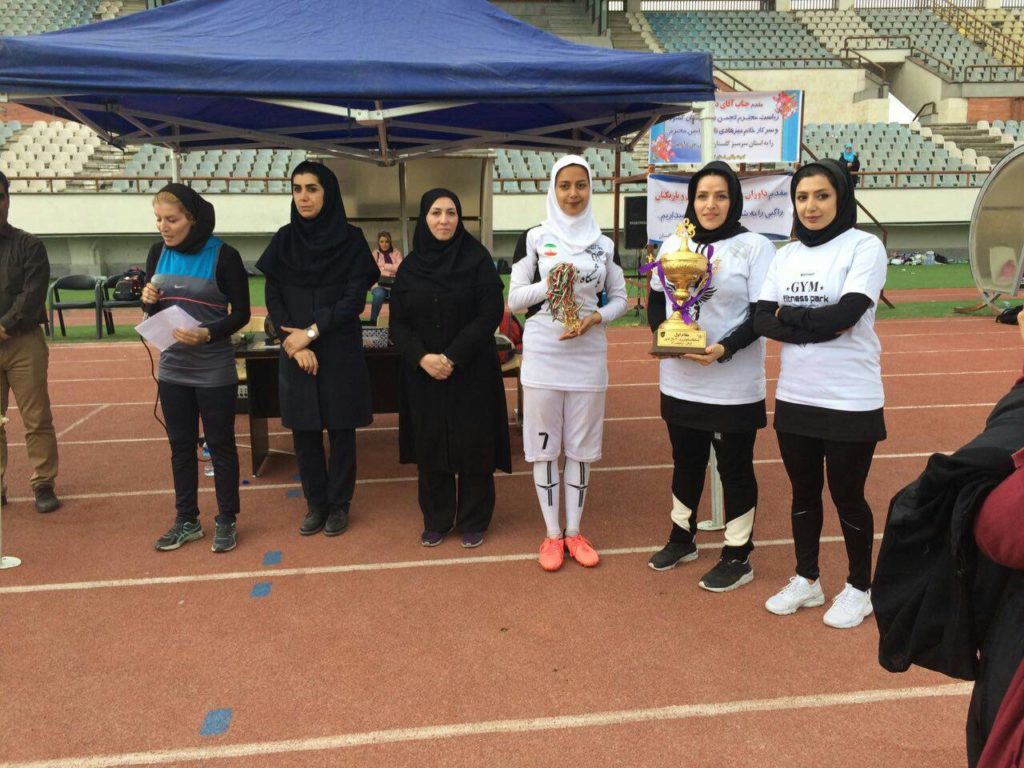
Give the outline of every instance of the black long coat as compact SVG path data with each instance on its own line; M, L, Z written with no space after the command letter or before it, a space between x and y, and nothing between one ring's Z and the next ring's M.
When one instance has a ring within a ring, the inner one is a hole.
M319 368L316 376L308 375L282 351L279 364L279 384L282 421L285 427L295 430L347 429L365 426L373 421L369 375L363 354L360 315L365 307L367 290L380 275L365 240L359 256L341 261L329 284L313 287L301 287L284 284L268 276L266 282L266 304L271 319L277 329L286 326L301 329L317 323L320 336L308 346L317 356Z
M933 455L921 476L893 497L877 563L872 595L880 636L879 661L889 671L904 671L913 663L951 676L976 680L967 720L968 765L976 765L1006 691L1024 656L1024 574L994 563L978 550L973 538L973 518L990 491L1013 470L1012 454L1024 446L1024 382L1004 396L989 415L984 432L950 456Z
M488 475L496 470L512 471L505 395L494 337L504 309L501 280L489 258L481 261L473 279L460 288L444 288L422 283L403 287L403 270L399 270L390 305L390 335L402 355L402 400L400 410L400 463L414 463L424 470ZM443 353L455 363L454 373L444 381L436 381L418 366L421 358L428 353Z

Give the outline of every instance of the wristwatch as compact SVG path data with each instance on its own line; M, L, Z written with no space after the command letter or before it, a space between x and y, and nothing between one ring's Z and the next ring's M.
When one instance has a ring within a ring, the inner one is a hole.
M311 327L306 329L306 333L307 337L311 340L316 340L318 337L318 332L315 328Z

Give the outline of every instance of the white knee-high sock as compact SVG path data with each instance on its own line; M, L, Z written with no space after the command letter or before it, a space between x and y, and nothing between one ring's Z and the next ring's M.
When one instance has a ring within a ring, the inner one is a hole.
M533 463L533 475L537 494L547 530L548 537L555 538L560 537L562 531L559 519L559 474L556 462L552 461L539 461Z
M589 463L580 462L570 459L566 459L564 472L565 478L566 536L574 536L579 534L585 500L590 478Z

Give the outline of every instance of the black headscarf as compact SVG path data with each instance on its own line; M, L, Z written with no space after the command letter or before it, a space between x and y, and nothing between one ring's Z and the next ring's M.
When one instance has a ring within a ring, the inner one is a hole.
M173 248L177 251L190 254L196 254L202 249L213 233L215 226L215 211L214 206L185 184L171 183L163 187L158 193L168 192L180 201L183 207L190 215L194 221L184 241Z
M835 160L825 159L803 166L795 173L791 182L791 198L795 204L796 187L802 179L811 175L821 175L822 170L831 182L837 193L837 207L835 219L821 230L809 230L796 216L794 224L795 233L800 242L809 247L814 247L828 242L855 226L857 219L856 201L848 173Z
M299 174L314 174L324 190L323 207L315 217L307 220L300 215L293 198L291 205L291 222L278 231L256 265L266 275L284 284L303 287L313 287L332 283L332 273L345 274L336 267L351 256L360 255L365 247L365 239L353 236L354 228L348 224L337 177L324 164L303 160L291 173L292 180Z
M695 173L690 179L688 186L688 203L685 216L695 227L696 233L691 239L698 244L708 244L727 239L748 231L740 222L743 211L743 194L740 180L728 164L720 161L712 161ZM705 229L699 221L694 208L698 182L707 175L716 175L726 178L729 197L729 209L725 219L720 226L712 230Z
M478 240L466 231L462 217L461 202L456 194L447 189L437 188L425 193L421 199L419 215L413 238L413 250L403 262L397 274L395 290L411 289L416 283L427 283L435 286L451 288L464 287L472 283L482 260L491 260L490 253ZM437 200L446 197L454 202L459 220L452 237L446 241L439 240L431 233L427 223L427 214Z

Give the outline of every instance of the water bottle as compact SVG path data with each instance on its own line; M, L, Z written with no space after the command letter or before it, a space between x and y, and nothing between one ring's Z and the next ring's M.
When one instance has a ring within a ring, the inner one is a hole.
M201 453L204 464L204 475L207 477L214 477L215 472L208 446L205 440L202 445L202 449Z

